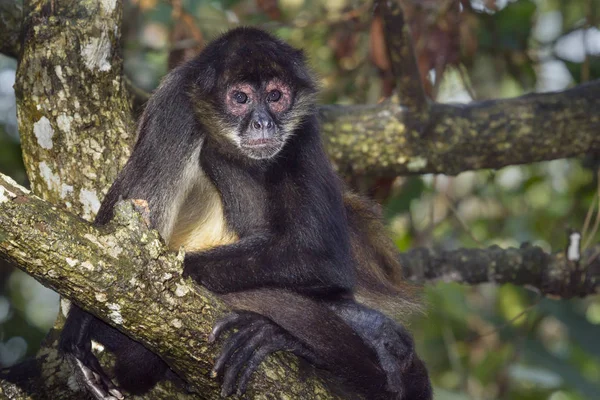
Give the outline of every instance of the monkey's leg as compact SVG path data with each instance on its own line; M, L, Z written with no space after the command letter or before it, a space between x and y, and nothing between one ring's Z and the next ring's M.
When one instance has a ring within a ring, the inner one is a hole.
M394 399L409 400L428 400L432 398L432 391L427 371L423 363L415 353L413 340L409 332L402 326L383 314L353 301L342 301L330 303L330 308L347 323L351 326L354 331L362 338L364 342L376 352L379 361L387 376L387 383L389 391L394 394Z
M70 311L61 336L59 346L60 351L64 353L73 370L76 382L81 386L87 388L88 392L94 396L97 400L115 400L125 398L122 394L103 370L91 349L91 343L90 328L94 321L95 317L85 312L73 304Z
M240 319L233 317L216 326L215 334L236 326L242 334L228 338L235 351L229 350L229 344L223 357L232 361L220 362L230 368L234 359L245 368L248 364L251 370L238 373L246 380L266 355L281 350L291 352L305 359L317 367L331 372L347 388L362 394L370 400L389 399L389 393L385 390L387 382L385 372L380 366L377 355L349 325L327 306L327 301L307 297L300 294L279 289L261 289L261 290L233 293L221 296L233 309L253 313Z

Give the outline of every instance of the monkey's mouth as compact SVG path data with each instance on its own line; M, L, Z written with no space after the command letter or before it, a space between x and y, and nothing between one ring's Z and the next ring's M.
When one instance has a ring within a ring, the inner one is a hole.
M248 156L254 159L265 159L270 158L277 154L281 150L282 146L282 142L280 140L264 138L254 138L252 139L242 140L241 146Z
M254 139L250 139L248 140L244 143L245 147L251 147L258 148L262 147L271 146L275 144L275 140L266 138L258 138Z

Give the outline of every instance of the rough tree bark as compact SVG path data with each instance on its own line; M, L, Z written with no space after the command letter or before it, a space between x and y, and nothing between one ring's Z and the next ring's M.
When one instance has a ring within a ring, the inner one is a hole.
M62 206L92 221L106 191L127 159L134 136L133 122L130 103L122 76L122 61L120 47L121 2L113 1L88 2L70 1L51 2L41 0L25 2L25 41L19 62L15 89L17 97L17 112L25 165L32 189L39 197Z
M425 123L415 122L415 116L393 98L381 104L366 106L322 106L320 112L327 150L342 174L383 177L409 174L440 173L454 175L464 171L485 168L500 168L506 166L575 156L600 151L600 90L600 82L596 81L561 92L528 95L512 99L477 102L466 104L448 104L434 103L426 113Z
M214 349L205 344L208 328L224 310L219 301L202 289L180 278L182 256L167 252L155 232L149 230L128 203L121 206L116 222L99 230L72 213L91 221L108 187L127 158L134 135L129 97L122 76L122 62L119 49L121 1L86 2L73 0L50 1L26 0L21 21L19 2L1 0L0 52L20 58L17 85L19 126L22 139L25 163L35 196L26 193L14 183L0 176L0 254L41 281L155 350L202 392L199 398L217 398L219 386L208 377ZM600 81L560 93L525 96L521 98L459 105L428 104L410 77L398 78L398 94L381 105L348 107L324 106L319 110L329 153L342 173L378 176L433 172L453 174L469 169L488 168L572 156L600 149L599 129ZM440 279L467 282L513 282L537 287L544 293L565 296L579 296L597 292L600 277L599 248L595 248L578 263L565 261L562 254L550 255L535 247L516 249L463 249L451 252L417 249L402 255L407 274L417 279ZM80 398L65 385L68 370L55 351L56 330L51 333L36 362L26 364L22 370L32 373L16 385L0 379L0 398ZM269 359L253 382L254 398L334 398L316 377L300 383L294 357L280 356ZM414 65L404 57L394 57L395 53L410 55L406 26L393 22L402 17L397 8L385 9L388 44L397 73L411 75ZM165 383L144 399L185 398L181 390ZM401 88L410 89L414 102L408 102Z

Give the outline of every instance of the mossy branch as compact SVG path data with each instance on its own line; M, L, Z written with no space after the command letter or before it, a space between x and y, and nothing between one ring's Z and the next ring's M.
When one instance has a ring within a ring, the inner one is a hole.
M18 121L25 166L34 193L45 200L63 205L70 211L92 221L107 190L128 158L135 134L129 95L122 75L121 30L122 5L120 1L25 0L24 34L25 39L18 66L15 87Z
M578 156L591 152L600 151L600 81L594 81L565 91L526 95L518 98L475 102L467 104L432 104L422 123L415 123L415 116L406 108L389 101L377 105L349 106L324 106L320 108L321 123L328 152L342 174L358 176L389 177L411 174L440 173L454 175L464 171L491 168Z
M97 227L32 195L5 176L0 175L0 256L107 322L140 341L159 354L177 371L209 398L218 398L219 384L208 376L217 347L208 345L206 340L216 318L222 316L226 309L220 300L204 289L181 277L182 254L176 254L167 250L156 231L150 230L129 201L118 205L115 220L106 227ZM452 251L437 251L430 249L415 249L400 255L406 275L418 281L440 280L476 284L486 282L518 284L537 288L543 294L565 297L582 296L597 293L600 286L600 245L591 249L577 260L568 260L563 252L551 255L537 247L524 245L519 249L503 249L496 247L485 249L460 249ZM254 398L259 398L266 393L279 393L298 398L332 398L317 379L303 382L297 374L297 364L290 359L271 358L261 370L252 387Z

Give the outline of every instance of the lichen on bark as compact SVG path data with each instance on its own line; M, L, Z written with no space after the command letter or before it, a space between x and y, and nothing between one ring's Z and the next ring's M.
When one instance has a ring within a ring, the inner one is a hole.
M120 52L120 32L121 2L115 1L90 2L72 1L49 2L43 1L30 1L26 3L25 30L26 39L17 72L16 86L18 119L26 169L34 192L44 199L65 207L89 220L93 219L106 191L129 156L130 147L134 138L130 104L122 76L122 60Z
M431 104L425 117L416 116L407 109L390 100L377 105L349 106L321 106L320 113L325 144L332 159L341 173L351 176L395 177L399 175L433 173L456 174L468 170L493 168L575 156L600 150L600 114L600 80L561 92L526 95L518 98L477 102L466 104ZM578 140L573 140L574 131Z

